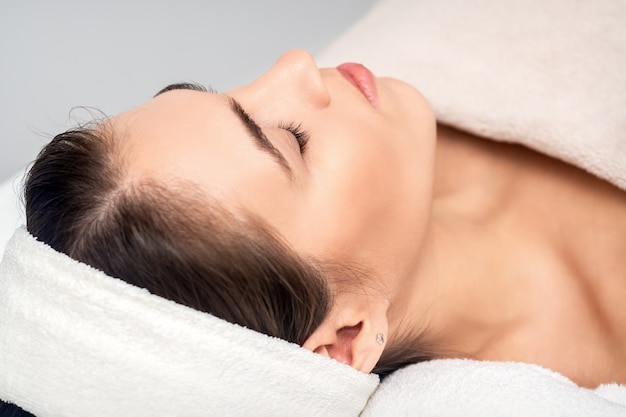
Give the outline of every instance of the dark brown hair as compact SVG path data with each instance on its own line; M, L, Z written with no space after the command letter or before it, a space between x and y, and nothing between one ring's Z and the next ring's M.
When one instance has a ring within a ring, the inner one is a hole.
M301 344L324 319L330 306L330 296L320 271L313 263L301 259L272 233L261 221L250 216L236 216L198 190L193 184L170 181L166 184L149 178L131 183L126 180L118 143L111 130L102 125L95 129L75 129L58 135L41 151L30 171L25 186L27 227L30 233L56 250L134 285L148 289L152 293L260 332Z

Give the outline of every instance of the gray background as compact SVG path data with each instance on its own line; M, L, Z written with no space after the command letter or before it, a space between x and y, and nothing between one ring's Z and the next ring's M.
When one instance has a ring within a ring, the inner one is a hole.
M0 182L22 168L33 159L40 147L56 134L72 126L74 120L89 120L88 111L73 108L79 106L96 108L107 114L114 114L145 101L166 84L179 81L196 81L223 90L250 81L270 66L283 51L296 47L307 49L314 54L319 52L370 8L375 0L180 0L176 1L150 0L51 1L1 0L0 14Z

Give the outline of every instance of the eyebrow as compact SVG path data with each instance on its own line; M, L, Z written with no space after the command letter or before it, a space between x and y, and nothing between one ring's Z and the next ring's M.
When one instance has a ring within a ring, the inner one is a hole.
M269 154L281 167L286 173L290 180L293 179L293 172L290 167L284 156L268 139L260 127L243 108L239 102L232 97L228 96L230 108L240 121L251 136L257 148ZM210 87L206 87L200 84L188 82L171 84L162 89L152 97L155 97L168 91L180 89L207 92L217 94L216 90Z
M158 91L153 97L153 98L158 96L166 92L173 90L190 90L204 92L208 92L213 94L217 94L216 90L210 86L206 87L201 84L193 82L182 82L170 84Z
M275 147L271 143L258 125L235 99L229 96L228 97L231 109L238 117L248 132L249 132L258 148L267 153L285 170L289 178L292 179L293 173L289 165L281 152Z

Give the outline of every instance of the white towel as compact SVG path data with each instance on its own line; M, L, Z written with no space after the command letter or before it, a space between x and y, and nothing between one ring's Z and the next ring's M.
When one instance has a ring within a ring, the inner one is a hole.
M357 416L378 384L377 376L359 373L352 368L303 349L295 345L235 325L156 296L81 264L37 241L21 227L9 241L0 269L0 399L15 403L39 417L54 416L290 416Z
M526 0L522 1L482 0L385 0L379 2L369 13L331 45L318 59L318 63L329 67L348 61L362 62L378 75L390 75L410 82L423 92L432 105L439 121L488 138L520 143L580 167L626 190L626 2L622 0L573 1L569 0Z
M487 362L449 359L432 361L410 366L394 373L382 382L361 417L445 416L484 417L496 416L521 417L574 417L579 416L626 417L626 386L613 384L601 386L595 390L581 388L562 375L535 365L509 362Z

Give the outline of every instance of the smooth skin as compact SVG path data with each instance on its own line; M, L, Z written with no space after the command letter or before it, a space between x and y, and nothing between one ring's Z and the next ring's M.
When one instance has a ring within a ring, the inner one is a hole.
M249 85L220 94L183 90L171 90L109 120L122 140L127 182L139 182L152 176L163 181L190 180L200 185L208 195L226 203L235 213L244 209L267 221L299 254L326 261L359 266L368 274L352 284L340 283L334 310L303 346L369 373L385 349L402 335L423 333L425 341L443 356L533 362L560 372L582 385L592 387L604 382L626 382L626 214L626 193L577 169L518 146L494 143L436 124L431 107L415 88L391 78L376 78L379 102L374 106L335 69L318 69L310 54L296 49L283 55L270 70ZM271 144L282 154L291 172L257 146L231 106L234 98L260 127ZM301 154L294 136L284 126L288 123L300 124L311 135L306 151ZM377 333L385 334L386 344L375 343Z

